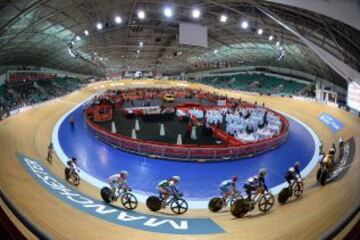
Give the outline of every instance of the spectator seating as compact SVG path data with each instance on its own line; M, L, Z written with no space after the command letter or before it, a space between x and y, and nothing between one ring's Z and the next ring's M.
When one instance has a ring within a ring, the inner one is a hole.
M82 84L81 80L77 78L63 77L61 78L59 77L53 80L49 80L31 81L21 82L17 84L5 84L0 86L0 120L4 115L8 115L11 110L25 106L34 104L49 100L53 98L61 96L65 94L76 90L80 88Z
M252 91L266 94L267 93L273 94L296 95L301 90L306 87L306 84L301 83L293 81L290 81L275 77L271 76L267 76L263 74L235 74L237 75L219 76L209 76L201 78L198 82L202 83L220 88L227 88L245 91Z

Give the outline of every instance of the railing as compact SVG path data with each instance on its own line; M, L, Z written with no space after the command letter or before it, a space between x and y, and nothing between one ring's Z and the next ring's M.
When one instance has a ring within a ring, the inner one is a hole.
M287 138L289 125L287 120L283 116L278 114L283 122L283 127L281 133L274 138L252 143L244 144L237 146L225 146L221 147L206 145L199 147L195 145L181 145L161 143L158 142L135 139L115 133L113 133L95 124L85 116L85 120L91 131L101 140L109 144L122 150L155 158L160 158L187 161L218 161L227 160L252 156L275 148L285 142L286 138Z
M0 190L0 198L15 216L31 233L39 239L51 239L49 235L32 223L30 219L25 216L20 210L15 207L14 203L12 203L8 197ZM6 215L1 216L1 217L5 224L7 223L12 225L14 226L7 225L7 227L11 227L11 231L10 233L14 239L26 239L22 232L20 230L11 220L8 215L7 216L5 212L2 213Z

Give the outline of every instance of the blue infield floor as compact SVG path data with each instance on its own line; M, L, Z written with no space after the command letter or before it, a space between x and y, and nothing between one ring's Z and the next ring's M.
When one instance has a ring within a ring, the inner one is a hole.
M316 146L314 138L304 126L292 118L288 118L290 126L289 134L286 143L271 151L254 157L223 162L209 163L182 162L169 160L152 159L147 157L137 155L115 149L99 140L96 139L87 128L83 118L82 106L80 106L71 113L75 118L75 127L72 129L69 124L69 115L64 118L58 129L58 139L59 145L67 157L76 156L78 160L79 167L88 174L100 180L105 181L107 177L125 168L129 173L129 183L133 189L144 194L152 194L156 193L156 186L158 182L173 175L177 175L181 176L181 183L179 187L187 199L200 200L207 200L211 197L219 195L219 183L225 179L229 178L233 175L239 175L239 188L242 188L242 184L245 180L258 172L259 168L265 167L268 171L266 180L269 187L274 187L284 182L283 176L286 171L295 161L299 161L303 169L311 161L316 151Z

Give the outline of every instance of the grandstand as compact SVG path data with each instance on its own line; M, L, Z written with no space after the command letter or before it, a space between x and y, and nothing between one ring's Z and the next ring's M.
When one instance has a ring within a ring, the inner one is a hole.
M78 89L83 86L82 82L79 78L71 77L59 77L49 80L38 80L24 81L16 83L16 84L8 82L0 86L0 115L2 119L9 116L11 111L19 108L40 103L66 94L74 91Z
M208 76L200 78L198 82L209 85L219 88L225 88L244 91L257 92L264 94L294 95L301 95L300 91L307 87L307 84L291 80L284 79L280 77L259 73L241 73L243 74L220 75Z

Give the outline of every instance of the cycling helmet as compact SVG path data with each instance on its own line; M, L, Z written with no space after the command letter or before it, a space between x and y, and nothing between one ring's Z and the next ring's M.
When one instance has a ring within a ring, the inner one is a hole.
M340 136L339 141L339 143L343 143L343 140Z
M296 168L300 168L300 163L299 162L295 162L294 167Z
M239 179L238 178L237 176L232 176L232 178L231 178L233 182L235 182Z
M261 168L259 171L259 176L263 176L262 177L266 176L267 171L266 170L265 168Z
M121 176L126 178L128 176L128 172L125 170L121 171L120 174Z
M76 163L77 159L76 157L72 157L71 159L74 163L75 161Z
M178 176L173 176L172 179L173 180L177 182L178 182L182 179Z

